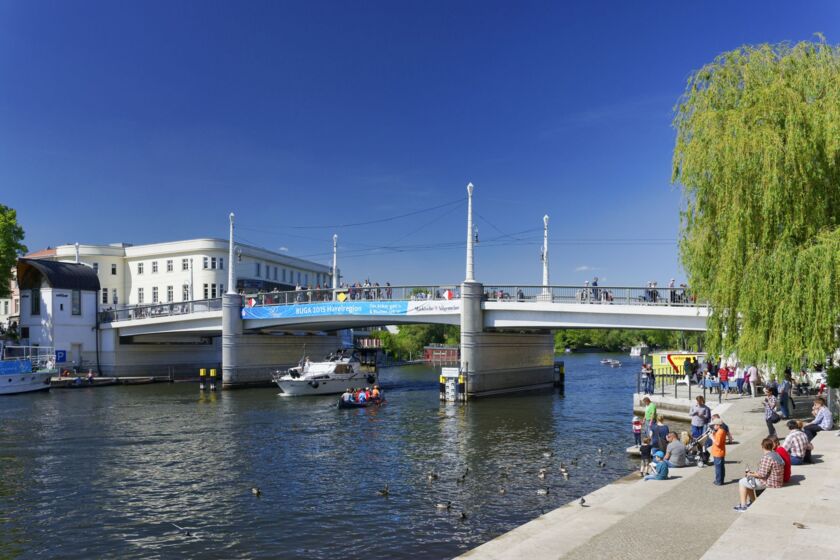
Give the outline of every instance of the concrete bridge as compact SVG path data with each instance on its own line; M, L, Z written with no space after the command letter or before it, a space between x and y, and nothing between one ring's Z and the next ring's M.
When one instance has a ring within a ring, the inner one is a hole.
M231 213L227 294L218 299L120 310L100 318L100 330L111 330L110 340L116 346L122 338L195 334L210 338L222 336L223 386L228 388L266 383L270 370L294 361L288 357L304 344L309 355L325 354L337 346L337 337L322 335L301 341L275 335L292 332L334 332L346 328L423 323L460 325L461 338L461 369L468 397L553 386L554 345L552 331L561 328L609 328L705 330L708 308L696 304L686 289L584 286L552 286L549 281L548 252L548 216L544 217L543 278L539 286L490 286L474 279L472 204L472 183L468 189L466 277L460 284L428 286L378 286L338 289L337 239L334 235L332 289L242 295L235 293L234 224ZM273 353L277 346L286 346L286 353Z

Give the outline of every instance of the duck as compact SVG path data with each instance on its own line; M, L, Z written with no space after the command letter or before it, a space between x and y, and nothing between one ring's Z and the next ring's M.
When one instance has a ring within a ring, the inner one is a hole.
M461 521L465 521L468 517L468 515L465 511L461 511L459 514L459 518Z
M504 487L500 487L499 490L499 494L501 495L505 495L506 493L506 489Z
M390 492L389 491L389 486L386 484L383 488L377 491L378 496L385 496L385 497L389 496Z
M256 497L260 497L262 493L259 487L252 487L251 490L252 495L253 495Z
M544 496L549 495L550 491L548 487L544 488L541 488L536 491L536 494L539 495Z
M427 480L431 482L432 481L438 480L439 476L436 472L432 471L429 471L427 475Z
M435 506L437 510L445 511L449 511L451 508L451 501L447 501L444 503L437 503L436 506Z
M546 472L543 470L542 470L537 474L538 478L543 479L547 478L546 477Z
M544 458L549 458L553 456L553 453L551 452L544 452L543 455Z
M562 475L564 479L564 480L568 480L570 475L569 474L568 472L563 472Z

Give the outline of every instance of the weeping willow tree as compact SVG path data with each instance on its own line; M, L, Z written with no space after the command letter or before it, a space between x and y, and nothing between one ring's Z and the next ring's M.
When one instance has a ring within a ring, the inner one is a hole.
M819 42L750 46L722 54L691 76L675 111L676 140L672 180L684 188L680 256L698 298L709 302L712 309L706 341L708 350L721 353L736 352L741 359L778 366L797 365L802 357L820 361L838 347L837 328L840 319L840 126L840 47Z

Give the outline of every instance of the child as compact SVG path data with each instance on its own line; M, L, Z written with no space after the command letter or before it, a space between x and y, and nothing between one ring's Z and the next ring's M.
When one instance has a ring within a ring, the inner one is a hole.
M667 480L669 475L669 468L667 463L664 459L664 452L658 451L653 455L654 461L654 473L644 477L644 481L653 480Z
M641 443L641 439L642 423L638 416L633 416L632 422L632 426L634 437L635 445L640 447Z
M651 443L651 439L649 436L645 436L642 440L642 444L640 447L641 460L640 465L640 476L644 476L646 474L651 461L651 452L652 448Z
M714 484L720 486L724 484L725 474L726 437L726 433L722 427L722 421L719 417L711 422L712 432L712 439L713 443L711 449L711 455L714 459L715 477Z

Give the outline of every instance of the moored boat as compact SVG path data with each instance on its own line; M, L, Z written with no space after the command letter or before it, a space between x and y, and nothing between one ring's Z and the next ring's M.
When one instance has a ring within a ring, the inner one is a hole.
M0 395L7 395L49 390L51 377L57 373L53 348L41 347L9 346L3 348L2 359L0 359Z

